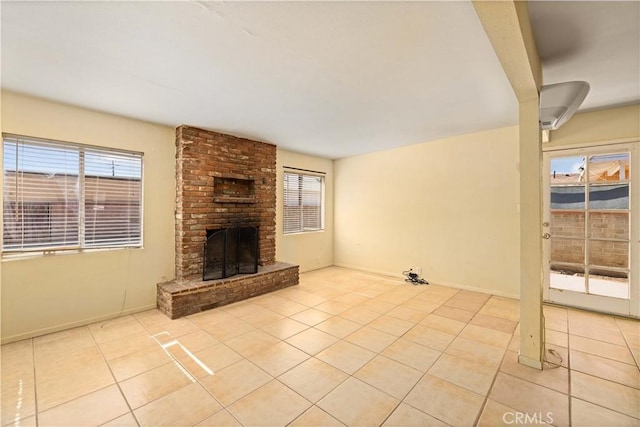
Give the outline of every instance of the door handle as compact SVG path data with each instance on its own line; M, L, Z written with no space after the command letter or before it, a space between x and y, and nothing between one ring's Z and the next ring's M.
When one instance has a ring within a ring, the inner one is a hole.
M548 233L544 233L542 237L545 239L548 239L546 240L550 239L551 235Z

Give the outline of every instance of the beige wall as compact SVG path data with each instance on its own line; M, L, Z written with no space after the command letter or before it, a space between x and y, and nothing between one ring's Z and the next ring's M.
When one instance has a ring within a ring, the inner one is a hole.
M543 150L568 146L601 143L629 142L629 140L637 140L640 136L640 104L624 107L614 108L578 114L574 116L560 128L550 132L550 141L543 144Z
M518 127L510 127L466 135L335 161L335 225L334 264L397 276L410 267L422 267L423 277L432 283L449 285L514 297L519 295L519 222Z
M278 177L277 184L276 239L276 259L280 261L298 264L301 272L327 267L333 265L333 240L334 218L333 198L334 190L333 161L328 159L310 156L284 150L277 149L277 173ZM325 172L325 230L318 232L302 233L283 235L283 210L282 203L284 166L321 172Z
M12 93L2 92L2 132L144 152L144 248L70 254L42 255L19 259L3 259L1 272L2 294L2 342L40 334L115 316L123 309L125 313L155 307L156 283L172 279L174 274L174 253L175 155L174 132L172 128L96 112Z

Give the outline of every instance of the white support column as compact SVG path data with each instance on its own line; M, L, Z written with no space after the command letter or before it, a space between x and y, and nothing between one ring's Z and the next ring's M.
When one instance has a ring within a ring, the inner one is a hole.
M520 348L519 363L539 369L542 369L543 346L542 296L543 274L542 264L541 141L541 133L539 127L539 91L542 80L542 71L534 40L528 12L527 1L512 0L496 1L473 0L474 7L519 102L519 142L520 188L520 336Z
M543 271L542 264L542 196L541 192L542 170L541 135L538 120L538 98L519 103L519 114L520 118L519 133L520 195L520 258L521 262L520 273L520 344L519 363L542 370L543 345L542 298Z

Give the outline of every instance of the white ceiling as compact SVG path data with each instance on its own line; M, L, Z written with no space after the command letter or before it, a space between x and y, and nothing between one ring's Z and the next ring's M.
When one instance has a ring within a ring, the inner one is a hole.
M517 123L517 101L470 2L2 2L2 88L170 126L186 124L271 142L288 149L333 158L339 158ZM638 1L612 7L610 2L536 2L531 5L532 19L544 66L545 83L570 80L588 80L593 88L583 108L591 108L639 102L640 63Z
M172 126L186 124L271 142L288 149L334 158L344 157L517 123L517 101L470 2L2 2L2 86L6 89Z
M580 111L599 109L606 107L640 103L640 0L627 1L529 1L529 9L537 47L543 66L543 75L544 85L575 80L584 80L591 84L590 92L582 105Z

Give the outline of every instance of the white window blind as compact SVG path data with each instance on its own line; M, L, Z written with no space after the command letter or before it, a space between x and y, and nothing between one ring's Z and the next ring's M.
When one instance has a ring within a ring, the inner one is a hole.
M285 172L284 177L284 233L292 233L308 231L316 231L324 229L323 220L323 195L324 177L320 176L302 174L290 172Z
M14 136L3 136L3 251L20 251L140 246L142 235L141 199L142 195L142 154Z

